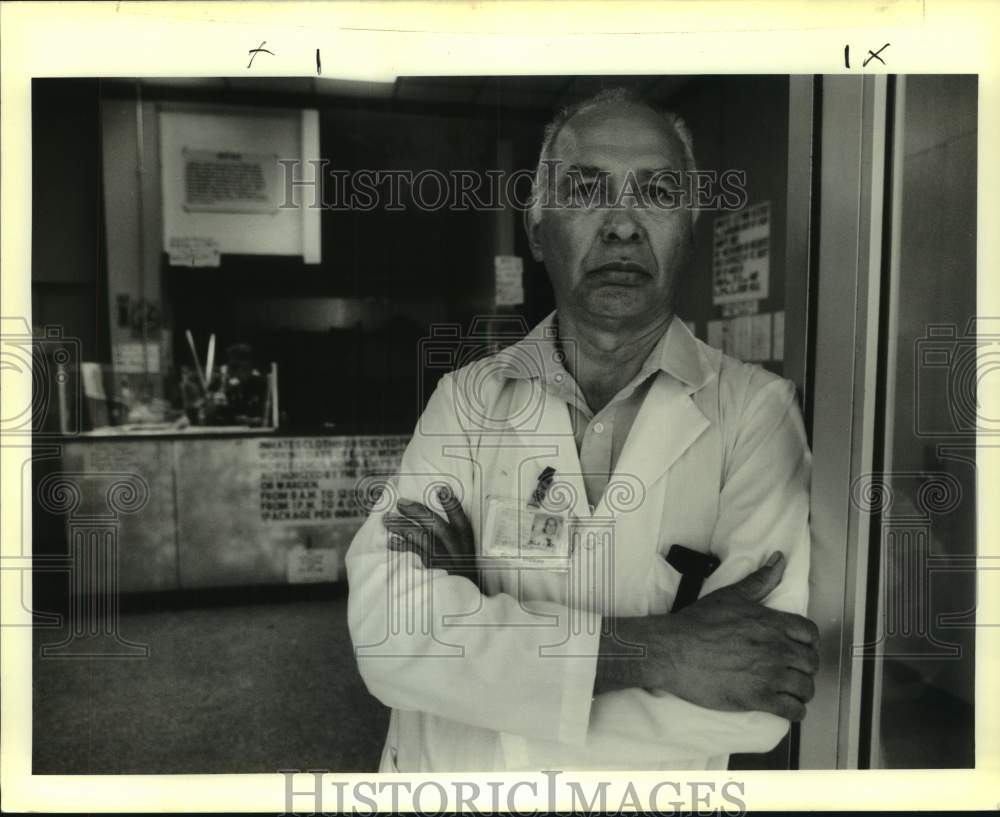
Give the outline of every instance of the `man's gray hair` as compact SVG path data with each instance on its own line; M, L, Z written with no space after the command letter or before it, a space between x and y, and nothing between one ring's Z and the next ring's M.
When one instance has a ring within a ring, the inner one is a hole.
M561 109L545 127L541 149L532 184L529 214L532 222L537 224L541 217L543 197L543 170L546 162L551 161L555 142L566 123L577 115L606 104L625 103L645 108L660 117L667 128L675 134L683 147L683 173L688 174L696 169L692 137L689 127L682 117L670 111L662 110L645 99L635 90L625 87L605 89L590 97ZM698 212L696 208L692 212L693 221L697 220Z

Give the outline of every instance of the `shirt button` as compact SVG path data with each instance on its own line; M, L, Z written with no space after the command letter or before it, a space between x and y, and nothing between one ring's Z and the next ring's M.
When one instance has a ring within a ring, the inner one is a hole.
M603 433L604 429L604 425L601 421L594 424L593 429L595 433L599 434Z
M563 379L564 379L562 374L558 373L554 375L554 381L557 383L562 383Z

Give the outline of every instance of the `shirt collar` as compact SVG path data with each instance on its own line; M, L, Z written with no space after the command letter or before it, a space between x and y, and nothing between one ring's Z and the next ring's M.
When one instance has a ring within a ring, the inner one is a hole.
M648 355L641 368L639 377L644 378L656 371L662 371L678 380L694 391L705 385L712 378L713 370L698 341L680 318L674 316L663 335ZM556 315L554 310L538 324L521 340L498 353L497 359L503 366L504 375L512 379L527 379L540 378L544 383L561 382L566 373L559 348Z

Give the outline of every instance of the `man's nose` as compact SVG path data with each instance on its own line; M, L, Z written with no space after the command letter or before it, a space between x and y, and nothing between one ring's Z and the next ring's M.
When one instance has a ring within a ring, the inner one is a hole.
M607 243L636 243L644 239L644 230L636 218L634 210L631 206L610 207L602 225L601 234L603 241Z

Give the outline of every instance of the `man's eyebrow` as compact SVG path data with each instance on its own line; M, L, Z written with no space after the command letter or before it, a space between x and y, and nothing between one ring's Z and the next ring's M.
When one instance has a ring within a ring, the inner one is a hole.
M646 179L659 175L678 172L679 168L672 166L659 167L646 169L647 168L639 169L635 174L637 178Z
M566 173L572 173L584 176L596 176L607 172L596 166L588 165L569 164L566 169Z
M585 177L592 177L604 174L610 174L611 171L594 165L581 165L573 163L566 166L564 173L578 175ZM643 168L638 169L632 172L636 179L648 179L655 176L679 171L679 168L673 165L666 165L661 167Z

